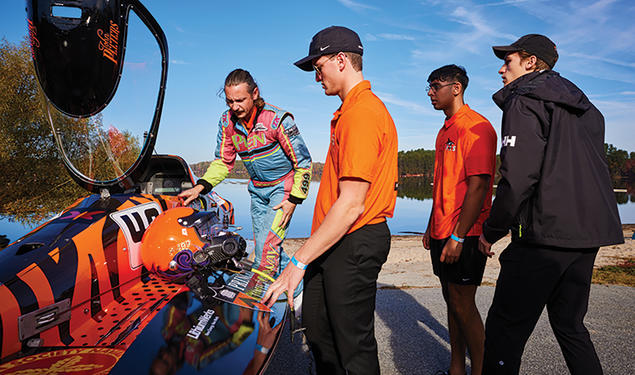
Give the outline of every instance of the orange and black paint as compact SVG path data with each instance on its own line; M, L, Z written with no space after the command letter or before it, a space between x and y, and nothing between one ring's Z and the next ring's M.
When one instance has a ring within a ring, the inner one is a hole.
M115 195L105 200L94 195L78 201L56 218L36 229L0 252L0 300L4 302L0 308L0 354L3 362L47 348L94 346L111 346L117 336L101 341L109 326L122 325L122 332L128 323L119 320L139 306L144 305L135 315L143 315L160 298L178 291L180 286L170 285L160 280L152 280L143 266L132 267L129 253L133 249L122 231L128 230L133 240L140 242L146 225L152 217L143 220L141 212L135 211L135 207L154 202L150 207L157 207L164 211L180 204L176 196L140 195ZM27 337L20 330L19 320L36 311L46 312L46 308L70 300L70 311L57 311L57 317L69 312L71 317ZM111 214L132 209L130 215L126 216L127 229L120 226L112 219ZM130 333L129 337L118 342L116 347L127 348L141 328ZM34 339L39 342L35 349L26 343ZM155 216L160 214L149 209L148 213ZM154 306L155 313L163 306ZM136 316L129 316L127 320L131 320ZM170 299L164 298L163 305Z

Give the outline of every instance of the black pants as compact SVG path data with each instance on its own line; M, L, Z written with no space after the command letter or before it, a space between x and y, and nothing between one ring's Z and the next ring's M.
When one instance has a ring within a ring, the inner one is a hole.
M600 363L583 320L587 310L593 265L598 249L562 249L543 246L511 243L500 256L501 268L496 287L494 298L487 317L484 366L483 374L518 374L525 345L546 305L551 326L559 344L571 374L602 374Z
M345 374L362 374L366 375L379 374L379 362L374 330L374 316L376 292L376 281L381 267L386 260L390 247L390 234L387 224L383 223L367 225L345 236L335 245L319 258L310 264L304 279L303 320L307 338L316 361L317 373L330 375Z

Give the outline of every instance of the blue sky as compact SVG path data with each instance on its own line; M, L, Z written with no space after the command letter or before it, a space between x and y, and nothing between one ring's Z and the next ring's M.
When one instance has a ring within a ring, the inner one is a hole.
M358 32L364 45L364 76L371 81L373 90L385 103L393 117L399 134L399 149L433 148L436 134L443 121L443 114L433 109L426 94L427 76L435 68L452 63L466 67L470 80L465 102L489 119L499 133L501 113L491 100L491 95L503 86L497 71L502 63L492 53L491 46L511 43L524 34L539 33L547 35L557 44L560 58L554 69L581 87L606 118L606 142L635 152L634 121L635 107L635 2L628 0L575 1L507 0L475 1L414 1L406 0L384 1L323 0L314 2L294 1L195 1L141 0L162 27L168 39L170 56L167 91L157 146L157 152L182 155L189 163L213 159L219 115L225 110L224 100L216 96L228 72L238 67L249 70L258 82L263 96L268 102L292 112L315 161L324 161L327 152L329 121L340 103L338 97L326 97L313 75L298 69L291 63L307 55L310 38L323 27L342 24ZM136 37L131 26L122 87L134 86L135 78L148 76L156 82L157 73L148 60L157 60L156 54L131 46ZM0 36L16 44L26 36L25 5L22 0L3 0L0 18ZM132 108L110 111L119 122L134 121L149 127L150 114L136 114L137 101L151 103L157 97L138 95L119 101L118 105Z

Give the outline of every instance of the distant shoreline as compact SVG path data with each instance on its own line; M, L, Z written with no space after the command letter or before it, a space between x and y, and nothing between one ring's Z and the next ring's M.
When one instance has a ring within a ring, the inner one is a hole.
M625 233L625 238L631 238L635 232L635 223L623 223L622 228L624 232L631 232L631 236L627 236ZM419 234L391 234L392 239L393 238L411 238L417 236L422 236ZM299 241L308 239L308 237L287 237L286 241L291 240L297 240Z

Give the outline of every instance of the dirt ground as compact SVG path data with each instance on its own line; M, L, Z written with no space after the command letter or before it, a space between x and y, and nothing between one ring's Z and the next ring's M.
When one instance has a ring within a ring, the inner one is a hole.
M378 280L379 288L403 288L440 287L437 277L432 272L429 252L422 247L421 236L393 236L392 238L390 254L380 273ZM602 247L599 252L595 262L595 268L599 267L616 264L623 260L635 257L635 242L632 238L635 230L635 224L625 224L623 227L625 239L625 244ZM483 285L495 285L499 270L498 256L511 241L509 235L493 245L494 256L488 260L483 279ZM305 239L286 239L283 247L288 253L293 254L304 243Z

